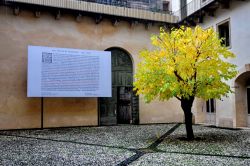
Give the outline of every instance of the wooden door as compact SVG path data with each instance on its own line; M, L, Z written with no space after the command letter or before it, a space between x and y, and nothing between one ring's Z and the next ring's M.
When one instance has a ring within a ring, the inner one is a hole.
M120 124L131 124L132 122L132 87L119 87L118 90L118 105L117 122Z
M107 125L120 124L136 122L137 124L139 118L139 114L132 111L139 111L137 102L133 107L133 101L139 102L138 101L136 96L133 97L133 71L132 62L129 55L124 51L120 49L116 48L112 48L107 51L111 51L112 59L112 98L99 98L99 105L100 125Z

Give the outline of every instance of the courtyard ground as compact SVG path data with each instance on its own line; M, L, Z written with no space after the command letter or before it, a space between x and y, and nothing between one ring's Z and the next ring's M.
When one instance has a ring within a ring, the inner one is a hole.
M185 137L185 126L182 124L159 124L157 125L129 125L102 127L90 127L62 128L38 130L24 130L0 131L0 165L28 165L41 166L52 165L60 166L67 165L71 166L78 165L92 165L96 166L115 165L130 165L135 166L139 165L154 166L160 165L199 166L218 166L222 165L245 166L250 166L250 130L234 130L211 127L199 125L194 125L194 130L195 136L200 138L194 141L186 141L179 138Z

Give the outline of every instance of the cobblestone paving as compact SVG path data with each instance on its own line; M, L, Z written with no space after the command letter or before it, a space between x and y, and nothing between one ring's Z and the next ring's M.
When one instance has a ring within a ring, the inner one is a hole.
M178 165L182 166L189 165L213 166L222 165L250 166L250 130L233 130L214 128L197 125L194 126L194 134L200 139L193 141L186 141L178 139L185 136L185 126L178 124L164 124L160 125L141 125L139 126L133 125L102 127L89 127L67 128L56 129L32 130L0 131L0 165L35 165L39 166L50 165L68 165L72 166L77 165L93 165L95 166L116 165L120 166L125 165L150 165L154 166L161 165Z

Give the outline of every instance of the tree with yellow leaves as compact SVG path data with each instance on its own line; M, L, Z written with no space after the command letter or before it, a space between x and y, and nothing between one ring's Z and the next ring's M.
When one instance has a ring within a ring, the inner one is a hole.
M177 29L172 29L170 33L161 28L159 35L154 35L150 38L155 49L149 50L144 50L140 52L141 59L135 76L136 80L134 84L137 94L142 94L147 102L149 102L155 99L163 100L167 100L174 97L181 101L181 106L184 112L187 137L188 141L194 139L194 136L192 126L192 114L191 109L195 97L201 98L207 100L213 98L220 98L231 92L230 86L226 84L226 81L231 79L237 75L236 65L230 63L224 60L226 59L235 57L235 55L229 51L227 47L220 45L223 39L219 39L217 33L212 28L205 30L198 26L194 28L184 27Z

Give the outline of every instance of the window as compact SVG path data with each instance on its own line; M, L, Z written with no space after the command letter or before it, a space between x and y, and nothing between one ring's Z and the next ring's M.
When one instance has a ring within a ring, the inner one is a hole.
M163 11L164 11L168 12L169 10L169 2L167 1L163 1Z
M206 112L209 113L215 113L215 100L214 99L210 99L206 101Z
M230 24L229 20L225 20L227 21L224 21L221 23L217 25L218 35L219 33L219 38L223 38L224 39L221 44L227 47L230 47Z

